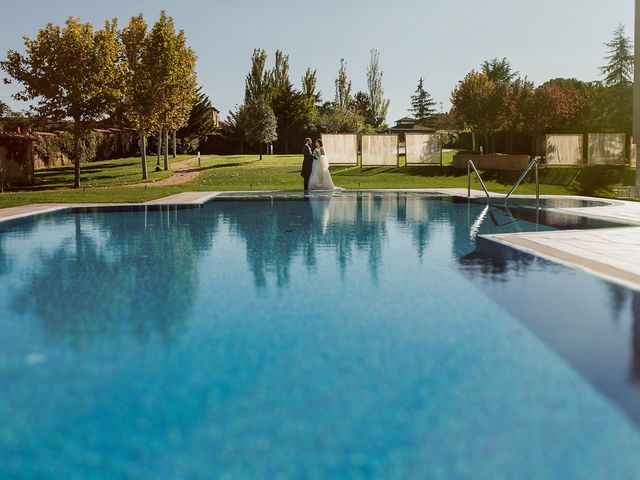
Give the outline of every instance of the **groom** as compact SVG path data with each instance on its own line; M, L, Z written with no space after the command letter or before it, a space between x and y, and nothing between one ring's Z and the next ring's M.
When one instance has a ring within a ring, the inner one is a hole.
M314 159L312 151L312 140L309 138L305 138L305 143L303 149L303 155L304 157L302 165L301 175L304 180L304 191L307 192L308 190L309 179L311 175L313 164Z

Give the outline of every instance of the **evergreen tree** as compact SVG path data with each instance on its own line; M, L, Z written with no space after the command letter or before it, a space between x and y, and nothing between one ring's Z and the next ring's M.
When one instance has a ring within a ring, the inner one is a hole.
M436 112L436 103L424 87L424 81L421 76L415 93L411 98L411 106L410 111L419 122L424 122L429 120Z
M372 108L370 97L367 92L359 91L353 97L351 104L351 109L354 113L359 115L366 121L373 117Z
M382 85L382 81L383 73L379 66L379 52L375 49L371 49L371 55L370 64L367 71L367 80L369 100L371 107L370 118L366 118L366 122L377 129L382 129L386 128L386 118L390 101L384 98L384 91Z
M633 46L630 38L625 35L625 30L623 25L619 25L614 33L613 39L609 42L605 44L608 49L608 55L604 58L608 63L599 69L604 77L604 85L610 87L615 86L619 87L631 85L633 81L634 59Z
M516 79L519 74L517 71L513 71L509 61L505 58L501 59L495 58L491 60L483 62L481 68L482 72L487 76L490 81L510 83Z
M177 135L180 140L181 148L184 153L195 150L206 138L215 132L215 125L213 119L213 106L208 96L204 94L201 87L196 92L196 100L190 112L187 124L177 131Z
M612 40L605 44L608 50L606 57L607 64L600 68L603 78L604 89L599 92L600 104L597 108L600 116L601 129L623 131L630 134L631 130L633 111L633 93L634 55L632 41L625 34L624 26L620 24L615 31Z

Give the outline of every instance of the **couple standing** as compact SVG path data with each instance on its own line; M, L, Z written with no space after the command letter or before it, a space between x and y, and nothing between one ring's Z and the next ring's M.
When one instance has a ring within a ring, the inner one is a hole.
M334 190L338 189L333 182L329 169L329 163L324 149L322 140L318 139L315 143L315 150L312 151L312 140L306 137L303 149L304 158L302 166L301 175L304 180L304 188L305 192L309 190Z

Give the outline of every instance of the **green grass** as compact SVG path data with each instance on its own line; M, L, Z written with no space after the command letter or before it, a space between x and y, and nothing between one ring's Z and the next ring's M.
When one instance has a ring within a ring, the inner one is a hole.
M130 157L121 159L92 162L81 166L81 185L85 187L127 185L141 182L141 161L139 157ZM35 175L34 190L70 188L73 184L74 172L73 165L36 170ZM149 156L148 161L149 181L157 181L172 175L169 171L155 172L156 156ZM169 158L171 163L191 158L191 155L178 155L175 159Z
M190 182L174 186L127 186L140 181L140 162L138 158L127 158L87 164L82 167L83 188L76 190L68 188L72 183L73 170L70 166L39 170L36 175L37 183L33 190L11 192L0 195L0 208L35 203L100 202L142 202L185 191L274 190L302 190L302 180L300 174L301 155L265 156L261 162L257 155L232 156L212 156L202 158L202 174ZM433 188L466 187L466 169L455 169L450 165L453 152L445 152L444 166L360 167L354 166L336 166L331 169L336 184L347 189L404 188ZM614 187L634 184L635 172L627 167L541 167L540 172L541 194L573 194L612 197ZM482 174L486 184L491 191L506 193L516 179L518 172L487 172ZM536 192L530 176L516 193L530 194ZM150 181L165 178L170 172L150 172ZM472 188L480 189L479 183L473 178ZM150 157L150 166L155 166L155 157ZM175 162L189 157L181 156Z

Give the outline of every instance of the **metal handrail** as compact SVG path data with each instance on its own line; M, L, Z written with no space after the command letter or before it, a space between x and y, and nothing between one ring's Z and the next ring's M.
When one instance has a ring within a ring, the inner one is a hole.
M532 158L527 167L523 171L512 187L508 193L505 198L505 204L516 189L521 183L528 174L535 165L535 173L536 195L536 207L539 208L539 198L540 194L538 169L539 163L538 159Z
M468 194L468 198L472 197L471 196L471 168L476 174L477 178L481 185L487 197L490 198L490 195L482 179L480 174L474 164L472 160L468 160L467 171Z

